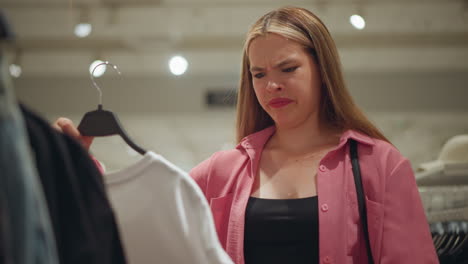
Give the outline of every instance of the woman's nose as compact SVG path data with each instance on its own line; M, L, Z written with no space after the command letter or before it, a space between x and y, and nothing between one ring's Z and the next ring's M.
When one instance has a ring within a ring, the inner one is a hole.
M273 80L268 80L266 87L267 91L270 92L279 91L283 88L281 86L277 81Z

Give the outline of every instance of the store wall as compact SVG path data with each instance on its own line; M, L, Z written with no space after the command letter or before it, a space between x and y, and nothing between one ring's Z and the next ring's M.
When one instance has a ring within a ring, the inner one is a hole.
M235 108L209 108L205 103L205 91L220 89L233 91L237 85L237 76L202 76L125 78L111 75L111 77L98 80L103 89L104 108L109 109L117 113L128 132L140 145L163 155L182 168L188 170L214 152L234 145ZM461 72L417 73L410 72L398 73L347 73L346 77L350 90L356 101L401 152L411 160L414 168L421 162L435 159L444 142L453 135L468 133L468 74ZM96 90L87 78L62 78L22 78L15 81L16 92L19 99L43 114L52 122L59 116L66 116L78 123L85 112L96 109L98 99ZM111 170L122 168L138 159L138 155L128 150L124 142L117 137L97 139L92 148L93 153Z

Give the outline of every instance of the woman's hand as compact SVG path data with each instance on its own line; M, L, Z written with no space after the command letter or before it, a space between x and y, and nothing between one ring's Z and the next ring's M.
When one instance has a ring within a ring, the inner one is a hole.
M95 137L86 136L82 136L75 125L73 123L70 119L64 117L60 117L54 122L52 126L59 131L72 137L79 141L84 147L88 152L91 145L94 138Z

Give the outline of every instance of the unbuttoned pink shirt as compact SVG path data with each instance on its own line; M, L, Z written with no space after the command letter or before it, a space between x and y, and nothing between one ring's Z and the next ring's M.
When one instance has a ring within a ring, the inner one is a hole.
M419 264L438 263L437 257L411 166L408 160L401 155L397 149L387 142L369 137L351 129L342 134L339 145L324 156L319 165L317 173L317 188L319 207L319 263L358 264L367 264L367 255L358 210L356 192L349 152L348 140L352 138L358 142L359 159L366 200L369 235L374 262L385 264ZM244 230L246 205L252 189L254 178L257 173L262 151L267 141L275 131L274 126L245 137L235 149L217 152L209 158L191 170L190 174L198 184L209 202L213 215L219 239L224 248L236 264L244 264Z

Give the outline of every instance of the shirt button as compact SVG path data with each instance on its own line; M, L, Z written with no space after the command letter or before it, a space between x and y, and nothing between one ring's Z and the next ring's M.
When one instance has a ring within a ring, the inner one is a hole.
M324 263L332 263L332 261L331 257L327 256L325 256L323 260Z
M327 212L329 208L327 204L323 204L321 207L321 209L323 212Z
M320 164L319 169L321 172L325 172L327 168L323 165L321 165Z

